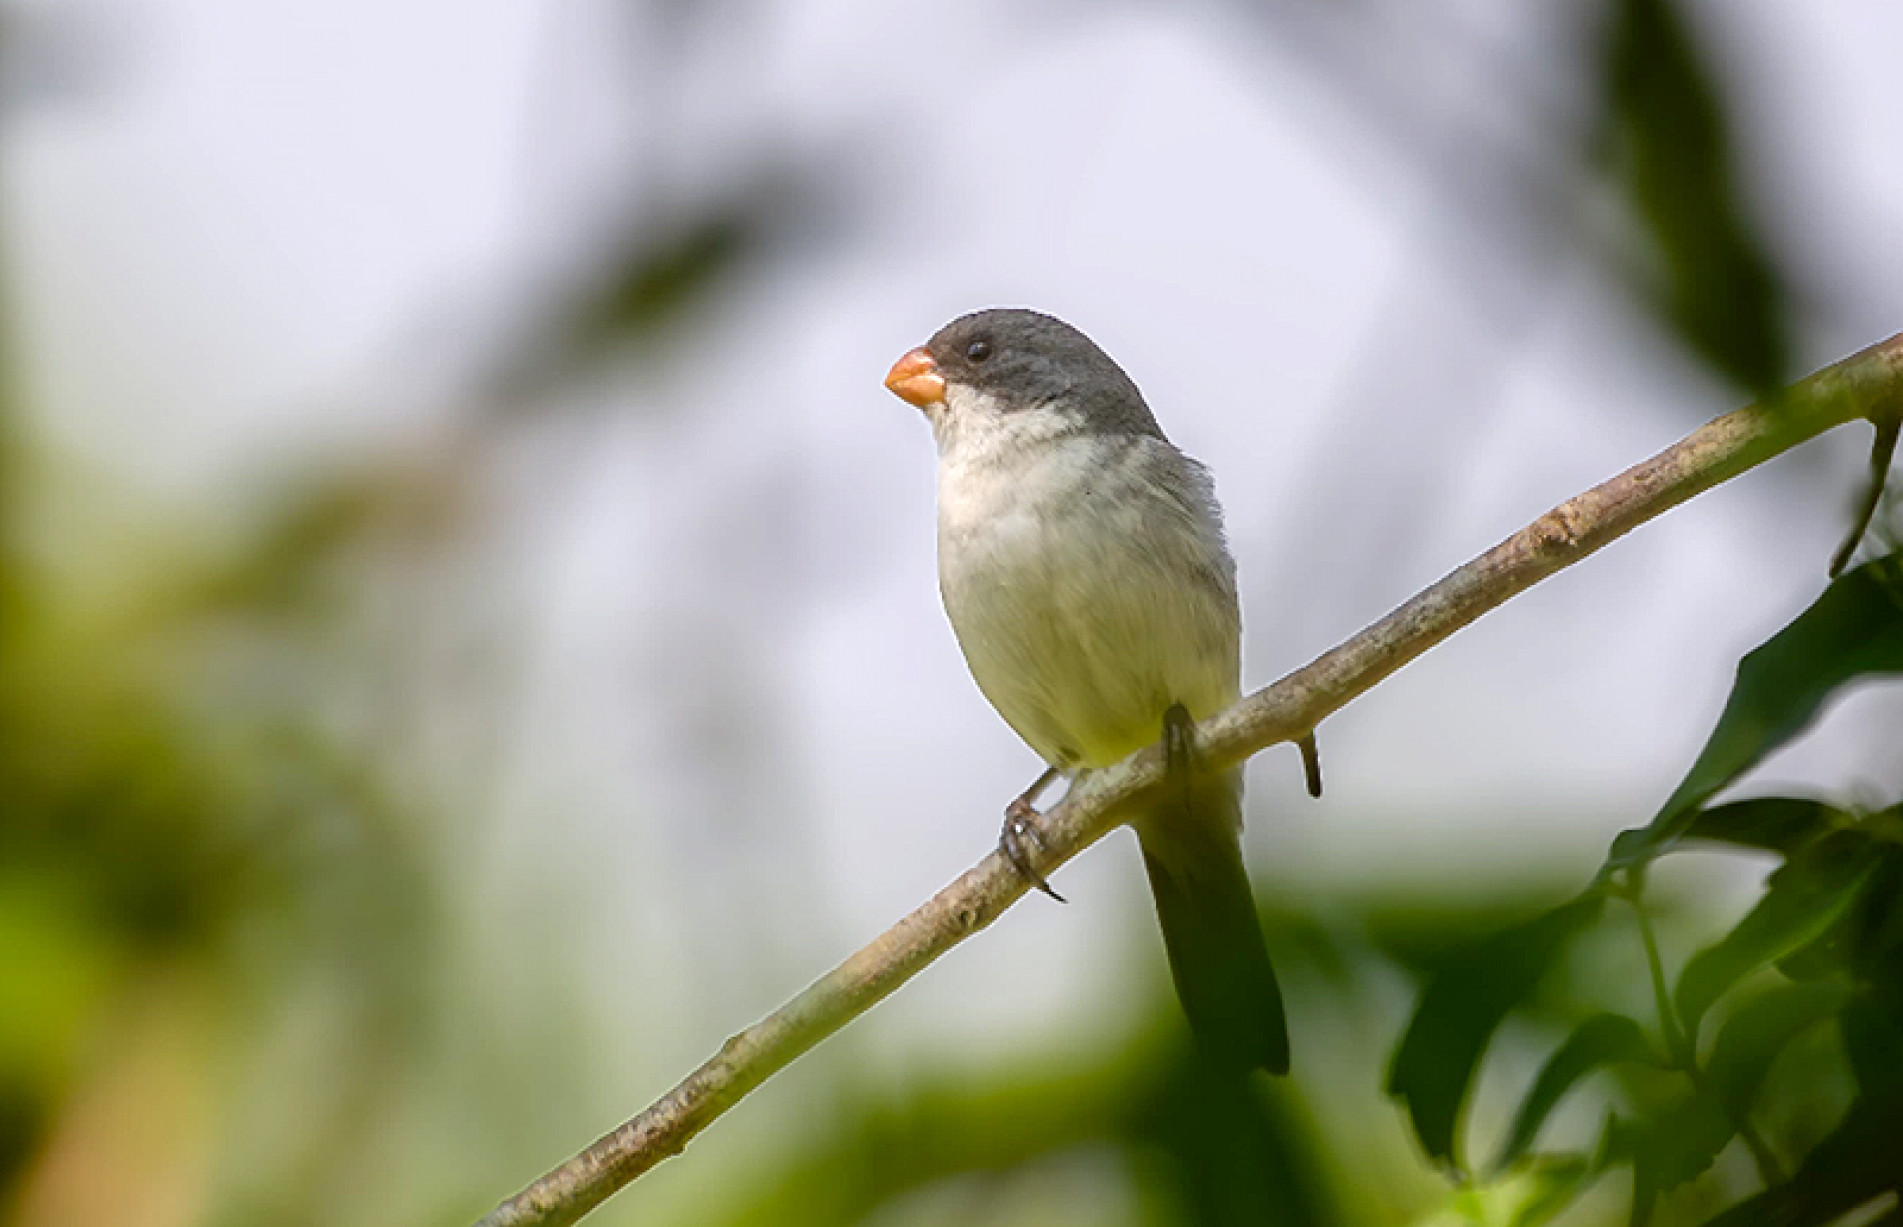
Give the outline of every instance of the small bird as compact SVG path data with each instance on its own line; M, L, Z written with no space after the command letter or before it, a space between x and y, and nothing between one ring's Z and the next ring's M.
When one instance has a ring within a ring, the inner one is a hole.
M1287 1071L1289 1047L1284 1011L1240 853L1242 771L1197 772L1191 725L1231 705L1240 694L1240 626L1235 575L1210 474L1167 440L1132 379L1084 333L1053 317L1024 309L990 309L959 317L893 364L885 385L927 417L937 444L937 547L941 597L976 684L1004 719L1049 767L1007 810L1000 848L1029 880L1055 896L1031 864L1033 803L1051 780L1111 764L1164 738L1175 784L1167 799L1134 818L1175 984L1200 1050L1225 1069ZM1320 784L1305 744L1312 792Z

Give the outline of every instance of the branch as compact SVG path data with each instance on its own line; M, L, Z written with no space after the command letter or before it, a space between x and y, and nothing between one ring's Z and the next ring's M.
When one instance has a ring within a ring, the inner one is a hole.
M1650 459L1556 507L1339 646L1199 726L1199 745L1211 767L1228 767L1271 745L1303 737L1328 716L1479 616L1663 512L1825 431L1859 418L1881 419L1903 410L1903 333L1812 375L1769 402L1721 416ZM656 1103L492 1211L477 1227L554 1227L572 1223L661 1160L680 1152L697 1133L758 1085L888 995L949 949L987 926L1028 890L1026 881L995 850L928 901L768 1017L728 1040L719 1052ZM1127 806L1161 786L1163 755L1153 746L1110 768L1082 775L1065 800L1040 819L1045 872L1062 864L1112 830Z

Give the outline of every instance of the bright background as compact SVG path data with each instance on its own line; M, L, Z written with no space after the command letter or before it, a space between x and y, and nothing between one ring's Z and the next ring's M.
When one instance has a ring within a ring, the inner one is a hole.
M1599 58L1613 4L926 4L52 0L0 7L6 321L6 852L1 859L0 1213L21 1224L458 1223L599 1134L987 851L1002 806L1039 768L971 685L936 600L929 432L879 385L890 359L974 306L1032 304L1084 327L1135 376L1173 439L1215 469L1243 579L1248 683L1268 684L1554 504L1749 397L1752 371L1798 375L1903 327L1903 90L1894 66L1903 13L1881 0L1677 4L1729 153L1720 187L1769 283L1752 292L1781 349L1711 343L1659 301L1660 241L1605 160ZM1463 633L1322 726L1328 797L1309 803L1286 748L1254 763L1247 848L1265 910L1363 936L1564 889L1590 875L1613 832L1649 818L1711 726L1738 657L1810 601L1844 520L1866 439L1844 431L1690 505ZM829 1221L796 1175L929 1087L999 1086L1107 1059L1175 1023L1133 845L1118 836L1058 875L1071 907L1033 898L773 1084L598 1216L603 1224ZM1322 994L1292 994L1300 1112L1355 1221L1428 1220L1449 1201L1379 1088L1412 982L1371 962L1350 1009ZM1141 1171L1088 1144L999 1177L894 1178L853 1222L1117 1223L1158 1221ZM1763 775L1883 797L1903 789L1903 693L1866 690ZM1706 867L1679 887L1723 910L1753 885Z

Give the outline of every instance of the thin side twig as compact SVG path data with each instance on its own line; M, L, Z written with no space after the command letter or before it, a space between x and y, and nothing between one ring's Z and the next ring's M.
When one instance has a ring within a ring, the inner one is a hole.
M1903 401L1903 333L1808 377L1770 402L1721 416L1650 459L1554 508L1337 647L1198 726L1199 745L1212 767L1230 766L1271 745L1301 738L1325 718L1482 614L1680 503L1808 439L1854 419L1894 417ZM572 1223L660 1161L681 1151L694 1136L759 1084L887 996L945 952L989 924L1028 890L1026 882L995 850L902 920L766 1018L729 1039L716 1054L656 1103L496 1208L477 1227L555 1227ZM1109 832L1127 807L1163 782L1163 757L1153 746L1112 767L1088 775L1038 823L1045 872L1060 865Z
M1875 419L1876 434L1873 440L1866 491L1853 516L1852 525L1830 564L1828 573L1833 579L1845 569L1865 534L1882 500L1888 472L1894 457L1903 427L1903 413Z

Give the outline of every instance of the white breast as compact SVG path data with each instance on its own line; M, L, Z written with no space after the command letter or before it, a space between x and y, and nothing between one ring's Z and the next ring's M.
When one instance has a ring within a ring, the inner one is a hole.
M1100 766L1158 738L1165 709L1180 701L1199 719L1227 704L1237 694L1239 629L1231 567L1201 472L1161 439L1084 434L1054 409L1008 413L967 393L951 400L936 426L941 452L938 479L940 584L948 614L978 686L1006 720L1048 763Z

